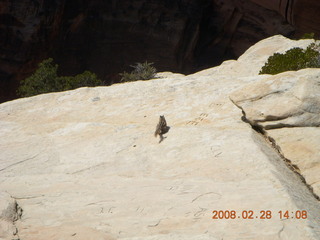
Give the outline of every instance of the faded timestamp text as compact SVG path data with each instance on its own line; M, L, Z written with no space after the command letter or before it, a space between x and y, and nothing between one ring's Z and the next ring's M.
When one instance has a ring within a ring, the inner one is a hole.
M247 220L254 219L275 219L273 218L282 219L307 219L308 215L306 210L298 210L294 211L284 210L277 211L265 210L256 211L250 210L244 210L240 211L232 210L216 210L212 211L212 219L216 220L223 219L249 219Z

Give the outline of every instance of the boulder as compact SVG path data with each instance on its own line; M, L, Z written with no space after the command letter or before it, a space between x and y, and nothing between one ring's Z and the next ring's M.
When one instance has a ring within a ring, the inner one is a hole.
M320 126L320 69L304 69L296 72L287 72L265 78L249 85L233 93L231 96L233 102L244 111L245 117L252 125L261 127L265 129L270 129L286 127L316 127Z

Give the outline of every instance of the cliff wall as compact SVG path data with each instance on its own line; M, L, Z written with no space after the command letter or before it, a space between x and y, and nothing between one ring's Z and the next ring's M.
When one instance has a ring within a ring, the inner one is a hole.
M285 36L293 36L294 33L311 32L320 33L318 15L319 5L318 1L296 1L200 0L153 1L141 0L107 1L97 0L89 1L77 0L73 1L57 0L53 1L45 0L2 0L0 6L0 102L15 98L15 94L19 81L31 75L41 60L52 56L60 66L60 73L72 75L88 70L93 71L108 84L119 81L118 72L129 71L132 64L145 61L154 62L159 71L166 70L185 73L189 73L220 64L224 60L238 57L249 47L261 39L277 34L281 34Z

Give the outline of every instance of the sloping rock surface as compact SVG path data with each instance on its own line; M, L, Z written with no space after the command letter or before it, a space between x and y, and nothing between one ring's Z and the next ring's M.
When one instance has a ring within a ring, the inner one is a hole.
M253 125L258 125L266 129L271 129L285 127L316 127L320 126L320 73L319 69L306 69L296 72L287 72L258 81L249 85L234 93L231 97L234 102L244 110L246 119Z
M232 93L230 97L237 106L242 109L246 119L252 126L256 126L265 130L267 135L273 139L277 144L277 148L283 156L291 161L293 165L297 166L297 169L311 186L317 196L320 196L320 177L319 173L320 169L320 147L320 69L304 69L295 72L291 71L282 73L274 76L268 76L264 79L260 79L243 87Z
M308 41L292 41L280 36L276 36L257 43L236 61L227 61L220 66L187 76L164 73L160 79L114 85L109 87L83 88L67 92L46 94L0 104L0 189L10 194L24 210L21 219L15 222L18 237L23 240L52 239L124 239L128 240L185 239L297 239L301 240L320 239L319 202L298 175L287 167L282 157L262 135L253 130L249 124L241 120L242 112L229 100L229 95L246 84L266 80L270 76L258 76L257 73L268 57L276 51L281 51L294 46L306 46ZM161 143L153 136L159 117L164 114L170 129ZM225 219L223 212L235 210L234 219ZM280 217L279 211L288 212L290 218ZM215 220L215 211L222 211Z

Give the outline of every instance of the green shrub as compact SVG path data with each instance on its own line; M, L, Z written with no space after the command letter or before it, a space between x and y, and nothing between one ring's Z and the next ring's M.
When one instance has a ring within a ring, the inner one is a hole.
M31 76L22 81L20 86L17 92L19 96L30 96L43 93L54 91L57 87L57 85L60 85L60 80L57 75L58 64L53 64L53 59L49 58L50 59L45 60L38 65L39 66L35 73Z
M124 72L119 74L121 77L121 82L125 82L141 80L148 80L154 78L156 73L156 68L152 66L154 64L152 63L148 63L147 61L143 63L136 63L136 65L134 65L130 66L134 68L134 69L132 72L128 73L129 72Z
M276 74L287 71L294 71L305 68L320 68L320 59L319 46L312 43L306 49L298 48L293 48L285 52L284 54L276 53L269 57L267 62L262 68L258 74Z
M50 58L45 60L38 65L38 69L29 77L22 81L17 91L18 95L23 97L27 97L39 94L53 92L64 91L86 86L97 86L102 84L102 81L93 73L86 71L84 73L73 76L58 76L57 72L58 68L58 65L54 63L52 58Z
M90 87L98 86L102 84L101 80L97 78L96 74L93 73L89 71L86 71L81 74L79 74L73 77L72 76L68 77L64 77L65 79L64 81L65 85L65 89L63 90L69 90L85 86Z
M315 33L311 32L312 33L304 33L301 37L301 39L315 39Z

